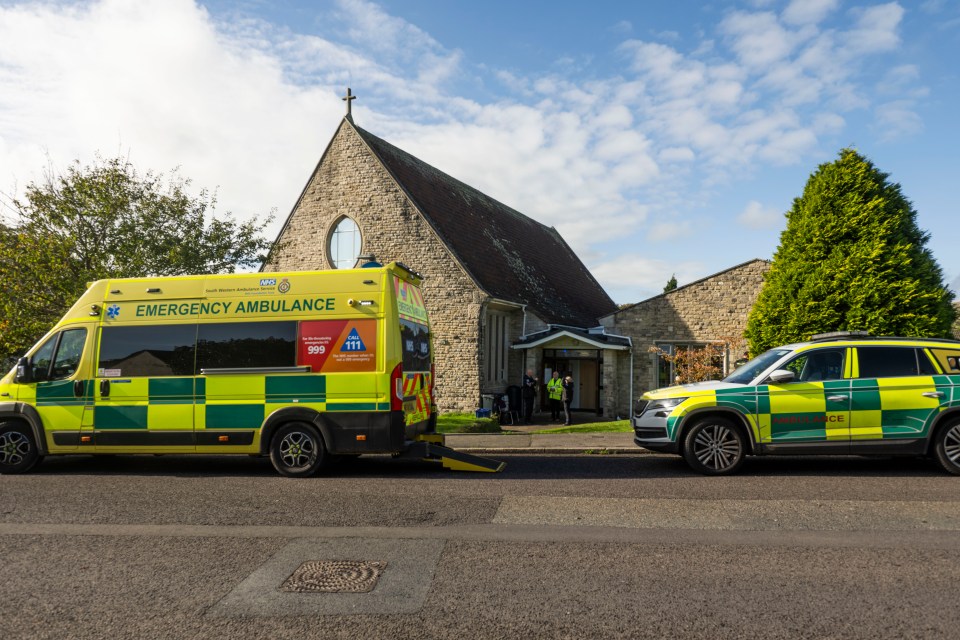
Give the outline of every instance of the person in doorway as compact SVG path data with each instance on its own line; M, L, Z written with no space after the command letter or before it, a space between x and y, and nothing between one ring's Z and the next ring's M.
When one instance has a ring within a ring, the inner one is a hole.
M559 423L562 406L562 381L558 370L554 370L551 378L547 384L547 390L551 413L551 420Z
M572 374L569 371L564 378L563 377L561 398L565 417L565 426L569 426L572 424L571 411L571 406L574 390Z
M533 371L528 369L524 375L522 389L523 413L525 424L532 424L533 409L536 395L536 388L539 380L533 376Z

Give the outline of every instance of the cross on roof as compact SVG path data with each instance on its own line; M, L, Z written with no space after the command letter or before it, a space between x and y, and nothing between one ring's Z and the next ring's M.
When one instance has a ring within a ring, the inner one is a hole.
M348 118L352 118L351 109L351 102L356 99L356 96L351 94L351 90L348 86L346 96L342 97L342 100L346 101L347 105L347 109L346 116Z

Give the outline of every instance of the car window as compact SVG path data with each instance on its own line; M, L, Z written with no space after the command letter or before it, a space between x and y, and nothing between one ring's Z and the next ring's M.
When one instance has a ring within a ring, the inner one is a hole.
M50 379L56 380L68 378L75 373L80 364L87 333L86 329L72 329L63 332L54 361Z
M31 365L33 369L32 375L33 381L45 381L49 379L50 366L53 356L58 336L58 334L54 334L35 351L31 358Z
M917 349L916 356L917 354L918 366L920 375L936 375L938 372L927 353L925 349Z
M912 347L884 346L858 347L859 378L877 378L914 376L918 375L918 369L917 350Z
M845 349L840 348L822 349L803 353L786 364L784 368L794 372L796 381L805 382L812 382L841 379L843 378Z
M743 384L748 384L778 360L790 353L790 350L784 349L772 349L758 356L739 367L723 380L725 382Z

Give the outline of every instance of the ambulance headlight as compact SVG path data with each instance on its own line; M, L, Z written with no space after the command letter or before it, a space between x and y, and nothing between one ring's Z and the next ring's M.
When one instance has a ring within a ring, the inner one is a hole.
M688 399L687 397L680 397L678 398L669 398L650 401L644 410L643 415L651 414L660 417L665 417L676 407Z

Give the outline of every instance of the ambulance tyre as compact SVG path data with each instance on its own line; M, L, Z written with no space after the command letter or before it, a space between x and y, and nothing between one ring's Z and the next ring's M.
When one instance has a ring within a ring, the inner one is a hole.
M307 477L316 473L325 463L328 455L325 448L322 437L316 428L309 424L300 422L286 424L278 428L273 434L270 445L270 459L277 472L284 476L291 477Z
M746 444L742 431L728 419L716 416L708 416L697 421L687 432L683 442L683 455L689 466L699 473L707 475L724 475L736 473L743 464L746 453Z
M0 474L16 474L25 473L34 467L42 458L31 429L24 423L14 421L10 422L0 423Z
M960 475L960 420L956 420L939 428L934 444L934 455L941 466L949 473L955 475Z

